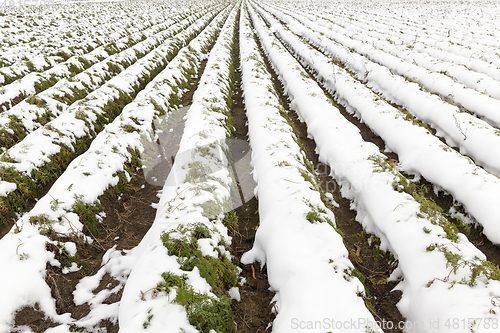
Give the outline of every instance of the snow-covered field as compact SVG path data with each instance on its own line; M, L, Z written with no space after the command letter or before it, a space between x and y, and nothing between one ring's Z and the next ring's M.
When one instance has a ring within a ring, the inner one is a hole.
M243 265L266 267L276 317L266 329L273 332L498 332L500 315L500 110L500 3L493 1L306 1L144 0L120 2L80 2L31 7L18 5L0 8L0 332L38 332L34 325L21 319L28 309L42 316L47 332L104 332L107 325L120 332L239 332L233 313L234 303L247 301L239 292L248 284L241 275ZM146 202L156 209L156 218L141 222L151 226L140 242L124 248L112 243L100 244L99 227L106 215L103 204L109 193L141 192L131 185L137 174L151 170L150 159L168 164L168 175L157 191L159 202ZM406 321L388 324L370 300L370 294L345 239L336 212L340 199L348 199L360 225L392 259L393 271L384 280L396 282L401 295L396 309ZM232 242L238 235L235 209L244 202L242 175L231 155L235 140L234 108L237 90L242 92L251 151L251 173L256 184L259 224L252 249L238 259ZM175 156L169 156L159 144L165 124L174 121L180 110L185 121ZM55 266L63 279L76 282L69 292L74 306L88 308L82 316L63 309L61 294L52 274ZM319 161L313 166L290 118L292 112L306 125L308 137L314 141ZM75 272L84 272L86 251L93 246L101 250L99 268L74 281ZM328 176L341 188L337 199L318 182L318 163L332 171ZM492 243L487 255L475 246L479 236ZM444 198L452 202L446 206L432 198Z

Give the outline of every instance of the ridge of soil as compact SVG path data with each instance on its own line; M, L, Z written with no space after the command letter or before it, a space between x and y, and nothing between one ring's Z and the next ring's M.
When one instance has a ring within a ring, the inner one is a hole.
M273 84L290 119L294 124L296 135L307 151L308 160L313 164L323 192L332 194L339 206L333 210L336 218L336 222L343 234L344 243L349 252L349 258L353 265L365 278L364 283L368 297L364 297L365 303L374 316L375 320L382 322L393 322L394 328L385 327L385 333L403 333L396 325L405 320L397 308L398 303L402 295L401 291L393 291L399 281L386 281L396 266L391 262L389 253L384 253L383 257L375 259L376 244L368 240L370 236L363 232L362 226L355 220L356 212L350 209L350 200L343 198L340 192L340 187L330 175L330 168L325 164L319 162L319 156L315 153L316 145L313 139L309 138L306 124L300 121L296 112L292 111L282 84L266 56L264 62L272 77ZM353 115L347 112L344 107L335 103L343 116L353 124L358 127L364 140L376 144L381 151L385 150L385 145L382 139L371 131L369 127ZM396 154L384 152L387 157L396 160L398 158ZM328 92L319 84L327 96L334 100ZM257 41L262 54L265 54L259 42ZM310 71L303 67L310 75L314 79Z
M46 264L46 283L51 289L52 296L56 301L56 310L58 314L71 313L71 317L78 320L91 313L88 302L77 306L73 300L73 292L76 286L82 278L94 275L101 268L102 258L106 251L116 245L117 250L128 250L138 245L150 227L156 216L156 210L151 205L159 201L157 194L161 187L152 185L150 179L146 179L142 169L137 169L132 180L127 186L127 190L119 195L112 189L108 189L100 198L100 203L104 207L102 211L106 214L98 228L100 235L90 235L95 241L91 244L84 244L75 239L56 239L62 241L73 241L79 245L77 255L82 268L78 271L66 274L62 274L62 268ZM47 329L59 325L46 318L37 305L33 307L24 307L17 312L14 321L14 330L21 330L22 325L29 327L36 333L43 332ZM106 273L93 293L96 294L105 289L109 290L117 286L119 282ZM192 98L198 86L199 80L199 75L181 99L183 105L191 104ZM116 333L119 329L118 322L107 319L99 323L99 328L104 329L109 333ZM112 304L120 301L123 288L116 293L109 295L103 304ZM46 249L54 253L56 259L62 263L64 259L56 245L47 244ZM201 65L199 73L202 73L206 65L206 59ZM78 331L82 328L71 327Z
M82 278L94 275L101 268L102 258L106 251L116 245L118 250L129 249L138 245L149 228L155 217L156 211L150 204L158 201L157 193L158 187L148 184L144 178L141 169L135 175L135 180L130 182L131 190L118 194L111 190L106 191L100 200L106 214L98 229L100 234L95 236L93 244L79 244L77 255L82 268L76 272L63 274L61 267L52 266L47 263L45 281L51 289L52 296L56 301L56 310L58 314L71 313L71 317L78 320L90 313L90 306L86 303L77 306L73 300L73 292L76 286ZM37 333L58 325L46 319L44 314L35 307L26 307L17 312L15 318L15 327L27 326ZM103 289L111 289L119 283L106 273L97 288L92 291L96 294ZM118 323L109 320L105 320L98 325L110 333L118 332ZM62 263L64 259L55 245L47 244L46 249L54 253L56 259ZM110 295L103 303L110 304L120 301L122 292L122 288L118 293ZM69 238L65 241L77 241Z
M470 242L486 255L487 259L500 267L500 246L492 243L482 232L482 227L479 225L470 225L471 233L464 229L456 219L448 214L449 210L454 206L455 202L452 196L445 191L440 191L437 195L431 190L424 195L443 209L444 216L450 221L458 226L459 231L467 236ZM399 159L396 153L388 151L382 138L376 134L365 124L361 120L358 115L348 112L343 105L335 103L335 105L343 116L358 128L364 141L374 143L385 156L399 164ZM439 136L436 129L427 124L427 129L444 144L448 146L452 149L460 153L459 147L448 144L443 136ZM416 183L420 186L426 186L431 189L435 187L422 176ZM393 107L398 108L407 109L402 105L392 102L385 98L382 94L375 92L382 99ZM322 84L318 84L331 100L335 102L335 98ZM314 72L309 68L302 66L308 72L311 78L315 78ZM322 50L308 42L304 41L310 46L319 52L325 54ZM466 210L462 205L458 205L458 209L461 213L466 214ZM414 121L418 124L426 124L416 117ZM339 63L337 65L349 71L343 64ZM472 157L468 156L474 163L476 163ZM275 18L284 24L284 22L276 17ZM479 168L484 169L482 166L476 164ZM288 49L288 45L284 46Z
M247 333L270 332L272 322L275 316L272 310L274 305L270 304L275 293L270 292L266 267L261 270L257 266L240 264L241 272L239 276L247 281L240 286L241 301L232 300L232 308L238 333ZM232 242L233 254L240 260L242 255L251 249L254 243L256 229L259 225L258 200L254 197L235 210L238 219L239 229L238 233L232 236ZM239 37L237 33L233 55L235 62L235 85L233 95L233 104L232 113L235 129L233 135L235 139L248 141L248 132L247 121L241 87L241 73L239 57ZM253 181L251 173L239 176L239 186L242 193L240 184ZM233 159L244 152L238 151L231 151Z

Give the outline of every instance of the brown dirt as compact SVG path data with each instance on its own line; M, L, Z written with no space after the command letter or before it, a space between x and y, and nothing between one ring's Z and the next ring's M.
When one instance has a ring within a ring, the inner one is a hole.
M95 235L93 245L85 244L76 239L56 239L62 241L72 241L79 244L77 255L82 266L78 272L63 274L61 268L47 264L46 282L52 290L52 295L56 301L56 310L58 314L71 313L72 318L81 319L91 311L87 303L77 306L73 303L73 291L80 280L84 277L94 275L100 269L102 258L106 251L116 244L118 250L129 249L138 245L154 219L156 212L150 204L158 201L157 195L158 187L148 184L145 180L141 169L135 175L136 179L130 183L131 190L119 195L112 190L108 190L100 199L106 215L99 227L99 235ZM44 314L32 308L24 308L15 315L15 327L26 325L30 327L36 332L44 332L48 324L55 326L49 322L40 324L40 318L44 318ZM103 289L110 289L119 284L107 273L101 281L99 286L93 291L95 295ZM118 325L104 320L99 327L106 327L108 332L118 332ZM62 263L64 259L56 245L47 244L47 250L54 252L57 259ZM121 291L111 295L103 303L110 304L119 301L121 297Z
M241 275L247 282L240 287L241 302L233 301L232 308L238 333L270 332L269 324L274 320L271 301L274 295L269 289L266 267L261 271L258 265L239 265L242 270ZM251 249L254 243L256 229L259 225L258 202L255 197L236 209L239 225L239 232L233 236L232 246L234 255L240 260L243 254ZM234 58L236 61L235 68L235 87L233 95L233 103L232 115L235 126L234 138L248 141L248 129L241 87L241 72L239 68L239 39L235 40ZM243 190L241 184L248 186L254 181L250 173L238 173L240 194ZM235 162L243 153L240 147L234 147L231 152L232 157Z
M398 283L386 281L396 266L391 263L388 252L381 258L375 258L376 242L368 243L370 236L365 234L361 225L355 220L356 212L350 209L351 200L341 197L340 187L330 175L330 167L318 161L318 155L314 152L316 147L315 142L307 137L307 129L305 123L300 122L296 113L289 111L289 116L295 126L299 138L306 149L308 158L317 171L321 189L326 193L331 193L340 207L332 209L336 218L336 222L343 234L344 243L349 252L349 258L355 267L365 278L364 284L367 291L366 303L376 320L390 322L396 324L404 320L396 305L403 294L399 291L392 291ZM403 330L393 329L386 329L385 333L399 333Z
M273 306L271 303L274 293L269 290L267 271L265 267L261 270L258 264L248 265L239 264L242 271L240 276L246 279L246 283L240 286L241 302L233 301L232 307L237 328L237 333L246 333L269 332L271 331L270 323L274 320ZM258 206L258 202L255 197L244 205L236 209L239 223L239 234L233 236L232 246L234 255L240 259L243 254L252 248L255 238L255 231L259 223Z
M53 297L56 301L56 310L58 314L71 313L72 318L80 319L89 314L90 308L87 303L77 306L73 303L73 291L80 280L84 277L94 275L101 268L102 258L106 251L116 245L118 250L127 250L137 246L150 227L156 215L156 210L150 205L159 201L156 193L162 188L152 185L146 180L142 169L138 169L135 174L135 179L130 182L126 191L119 195L112 189L107 190L100 200L106 215L99 227L99 235L91 235L95 240L92 245L86 244L76 239L56 239L62 241L73 241L79 245L77 255L83 268L76 272L63 274L61 268L47 264L46 282L51 289ZM36 332L43 332L47 329L58 325L46 320L44 314L36 308L26 307L16 313L14 330L24 325L29 327ZM96 294L104 289L111 289L119 283L106 273L99 285L92 293ZM107 333L114 333L119 331L118 323L105 319L98 327L105 328ZM195 81L180 101L185 105L190 104L199 81ZM121 300L122 289L118 293L110 295L103 303L107 305ZM56 245L47 244L47 250L54 252L57 259L62 263L64 259ZM206 61L203 61L200 72L205 68Z
M482 232L483 228L480 226L471 226L471 232L466 231L463 227L458 227L459 231L467 236L470 242L477 247L480 251L486 255L487 259L498 266L500 265L500 246L493 244ZM446 218L458 226L460 225L457 220L449 215L448 212L456 203L451 195L443 191L439 191L438 195L435 194L433 190L432 184L423 177L417 182L418 186L425 186L430 190L426 193L426 197L436 203L443 211ZM457 208L460 213L466 214L466 209L460 205Z
M15 321L17 327L13 328L12 332L19 332L23 331L23 328L28 327L36 333L40 333L44 332L48 329L57 325L50 320L45 318L45 314L39 310L38 304L36 304L34 308L24 308L17 313Z
M371 236L364 233L361 225L355 221L356 212L350 209L350 201L340 195L340 187L330 175L330 168L326 165L319 162L319 157L315 152L316 146L314 141L308 137L306 124L299 121L297 114L291 110L282 85L267 59L265 59L266 66L273 78L274 87L278 92L283 106L294 124L297 136L307 151L307 156L317 172L321 188L325 193L331 193L339 205L338 208L333 209L337 224L343 233L345 245L350 253L349 257L354 266L365 278L364 284L366 288L368 297L365 297L365 302L376 320L397 323L404 320L396 305L401 298L402 293L398 291L392 291L398 282L388 282L387 279L395 268L387 253L381 258L375 258L376 243L374 242L369 245L367 240ZM364 140L376 144L382 153L385 149L385 145L382 139L376 135L363 123L357 118L346 111L341 105L337 105L342 115L360 129L361 134ZM397 155L392 153L384 153L387 157L397 161ZM386 329L385 333L399 333L403 331L396 329ZM326 90L324 90L327 95L334 100Z

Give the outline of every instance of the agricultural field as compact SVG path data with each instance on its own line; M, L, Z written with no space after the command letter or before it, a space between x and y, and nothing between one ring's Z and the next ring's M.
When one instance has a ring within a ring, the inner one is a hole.
M389 333L498 332L500 328L500 28L500 3L486 0L457 1L215 0L130 1L54 3L37 6L2 6L0 12L0 332L209 332L330 332Z

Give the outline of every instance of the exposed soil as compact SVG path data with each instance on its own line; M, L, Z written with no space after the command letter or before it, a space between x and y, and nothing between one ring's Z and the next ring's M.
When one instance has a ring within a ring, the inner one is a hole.
M238 333L271 332L270 324L274 318L271 301L274 295L270 290L266 268L261 269L258 265L241 265L242 273L239 275L247 281L240 288L241 302L233 301L232 308ZM232 115L235 127L234 138L239 140L237 145L232 146L231 154L233 161L237 161L243 156L247 156L249 146L245 147L240 143L248 140L248 128L241 88L241 72L239 68L239 38L235 42L234 58L236 62L235 67L235 87L233 95L233 102ZM240 260L243 254L251 249L254 243L256 229L259 223L258 200L254 197L235 209L238 218L239 226L238 234L233 235L232 246L234 255ZM238 186L242 197L246 198L248 192L254 187L251 172L236 172L238 179Z
M272 76L275 89L278 91L282 103L294 125L297 136L307 151L307 157L314 167L320 182L321 189L326 193L331 193L340 207L333 209L337 224L342 231L345 245L350 253L349 257L354 266L365 278L364 284L368 295L364 298L367 306L373 314L375 319L381 322L391 322L395 325L404 320L396 305L401 298L402 293L398 291L392 291L398 282L390 282L386 280L397 266L391 262L389 253L382 254L377 252L376 242L368 242L370 236L363 232L362 226L355 220L356 212L350 209L350 201L340 195L340 187L330 175L330 168L326 165L319 162L319 156L315 153L316 145L314 141L308 137L306 124L300 121L297 114L291 110L282 85L267 59L265 59L266 66ZM336 105L344 117L358 127L364 140L376 144L382 152L386 149L382 139L376 135L363 123L357 118L346 111L341 105ZM385 153L387 157L397 161L397 155L392 153ZM395 329L384 329L388 333L399 333L403 330ZM326 94L332 98L325 89ZM374 257L376 252L378 256Z
M295 126L299 139L307 150L308 159L313 163L319 179L321 190L332 194L339 207L333 209L337 224L343 234L344 243L349 252L349 258L353 265L365 278L364 284L367 291L365 302L376 319L381 322L392 322L395 326L405 320L398 310L396 305L403 294L399 291L392 291L397 285L397 281L388 282L387 279L396 267L396 263L392 262L388 253L383 254L378 250L376 241L369 244L370 235L363 232L363 228L356 220L356 212L350 209L351 200L341 197L340 187L330 175L330 167L318 161L318 156L315 152L316 145L312 139L307 138L307 129L305 123L300 122L295 112L289 112L289 116ZM395 333L403 330L386 328L385 332Z
M28 327L36 333L40 333L44 332L50 328L58 325L49 319L46 319L44 313L39 310L38 304L36 304L34 308L24 308L17 313L15 321L16 325L11 332L22 332L24 328Z
M467 235L467 238L482 252L487 256L487 259L497 265L500 265L500 246L491 243L482 232L482 227L478 226L471 226L473 232L467 232L464 228L459 227L459 231ZM348 112L342 105L336 104L336 106L342 115L359 129L362 137L364 141L371 142L377 145L380 151L390 159L398 162L398 158L397 154L387 151L383 139L370 130L368 126L361 121L358 117ZM459 225L458 221L447 214L454 204L454 199L450 194L440 191L438 195L434 193L432 184L422 177L417 183L420 186L426 186L431 190L427 192L426 197L430 199L443 209L444 215L452 222ZM427 125L428 130L444 144L449 146L444 137L437 135L437 131L433 128ZM405 108L388 100L383 95L376 93L389 104L396 108ZM326 94L333 100L335 99L320 83L320 86ZM304 67L305 70L314 78L314 73L309 69ZM454 145L449 147L460 153L460 149ZM423 124L424 123L415 117L414 122L417 124ZM311 44L307 44L320 52L322 51ZM460 207L461 213L466 213L464 208ZM448 103L448 98L443 100ZM347 70L345 67L339 64L343 68Z
M72 241L79 244L77 256L82 267L79 271L66 274L62 274L62 268L47 264L46 282L51 289L53 297L56 301L56 310L58 314L71 313L72 318L81 319L90 312L90 306L86 303L78 306L73 303L73 291L80 280L84 277L94 275L100 269L103 255L116 244L118 250L129 249L138 245L149 228L155 217L156 211L151 207L151 203L158 201L157 192L159 188L146 182L140 169L135 175L135 180L131 181L130 190L118 195L112 190L108 190L100 199L106 215L99 227L99 234L94 236L94 241L91 246L76 239L66 239L56 238L60 241ZM55 325L45 319L45 315L39 311L32 308L24 308L15 315L15 327L26 325L36 332L42 332ZM119 284L107 273L101 281L100 285L93 291L95 295L104 288L110 289ZM56 245L47 244L46 249L55 253L56 259L63 263L65 259ZM107 332L118 332L118 325L109 321L103 321L99 327L105 327ZM121 289L118 293L110 295L103 303L109 304L119 301L121 297Z
M426 193L426 197L433 201L442 209L445 216L452 222L457 225L460 232L466 235L469 241L478 248L481 252L485 254L488 260L497 265L500 265L500 246L493 244L482 232L482 226L470 226L470 232L459 225L461 224L453 217L448 214L450 210L456 203L451 195L443 191L439 191L437 195L433 190L432 184L422 177L417 183L418 185L427 187L430 190ZM456 207L459 212L466 215L466 209L460 205Z
M94 238L94 243L90 245L77 239L62 239L54 235L48 235L55 240L62 241L72 241L78 244L77 261L83 267L79 271L66 274L62 274L62 268L47 264L46 283L51 288L52 296L56 301L56 310L58 314L71 313L72 318L81 319L90 313L90 306L86 303L77 306L73 301L73 292L77 284L83 277L95 275L102 265L102 258L106 251L116 245L116 250L127 250L137 246L149 229L156 215L156 211L151 205L159 201L157 194L161 187L152 185L151 179L146 179L142 169L137 169L133 179L127 186L127 190L119 195L112 189L107 190L100 200L106 214L99 227L99 235L86 234ZM35 306L21 309L15 316L15 329L20 329L21 326L28 326L35 332L43 332L48 328L57 326L57 324L45 319L45 314ZM118 282L106 273L93 293L97 294L104 289L111 289L118 285ZM100 323L99 327L110 333L118 332L119 328L117 321L105 320ZM182 98L181 103L186 106L191 103L193 95L198 85L199 80L196 80ZM60 253L60 249L54 245L48 243L46 249L56 254L54 255L62 264L66 258ZM111 304L120 301L122 293L122 288L116 293L111 295L102 303ZM206 61L201 65L200 74L205 69ZM80 329L74 326L75 331Z
M269 290L267 271L265 267L261 270L258 264L248 265L239 264L242 271L240 275L246 282L240 288L241 301L238 302L234 301L232 306L238 333L246 333L271 332L271 324L274 319L273 306L271 303L274 293ZM255 231L259 223L258 206L258 202L256 198L250 199L250 201L236 209L239 223L239 234L233 236L232 244L233 250L233 254L240 259L243 254L251 249L253 245L255 236Z

